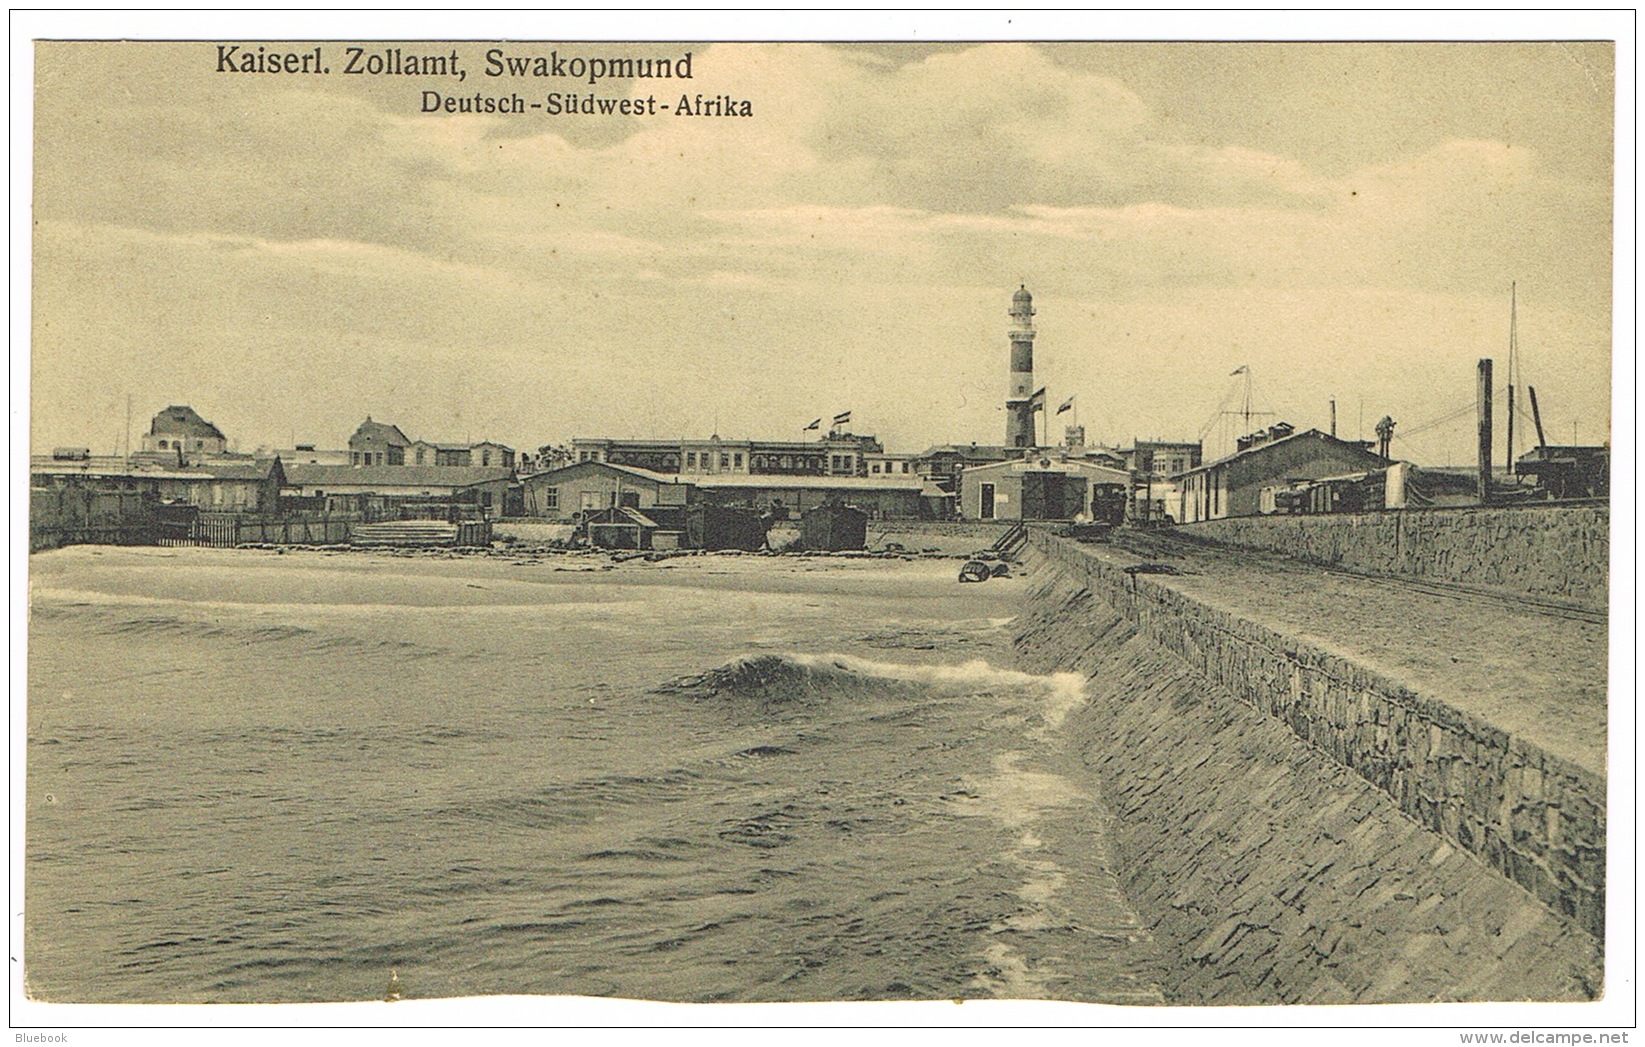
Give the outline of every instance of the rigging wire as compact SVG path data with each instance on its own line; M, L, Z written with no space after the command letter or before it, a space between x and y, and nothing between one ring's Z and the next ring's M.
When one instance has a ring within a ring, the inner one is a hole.
M1408 438L1445 424L1456 421L1475 409L1474 403L1468 403L1452 410L1440 416L1417 425L1411 426L1401 431L1396 429L1394 439Z
M1206 435L1216 424L1223 417L1228 404L1237 391L1237 387L1231 387L1217 407L1201 428L1198 435L1199 440L1203 442Z

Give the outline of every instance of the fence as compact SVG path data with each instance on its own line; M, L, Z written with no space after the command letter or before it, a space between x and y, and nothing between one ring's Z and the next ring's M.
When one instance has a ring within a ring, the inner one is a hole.
M299 517L267 517L229 513L202 513L190 524L186 537L162 537L158 544L169 546L201 546L215 548L229 548L249 544L294 545L326 545L347 543L354 526L366 520L366 514L329 514Z

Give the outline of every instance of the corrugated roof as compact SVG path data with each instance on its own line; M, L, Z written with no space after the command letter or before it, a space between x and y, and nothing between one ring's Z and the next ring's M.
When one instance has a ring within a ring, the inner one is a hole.
M118 456L102 456L76 461L58 460L45 456L31 458L30 475L118 477L122 478L199 480L220 479L261 481L269 476L276 459L236 462L197 463L181 466L171 463L136 460L130 462Z
M1372 459L1383 461L1379 456L1354 442L1342 440L1317 429L1309 429L1246 448L1195 468L1172 474L1172 478L1182 477L1221 466L1238 459L1267 451L1272 448L1312 436L1361 453Z
M1025 471L1066 471L1070 469L1089 474L1099 473L1112 476L1121 482L1128 482L1131 475L1128 471L1085 459L1070 458L1066 459L1037 456L1029 459L1009 459L1005 461L970 467L965 472L966 482L971 482L976 475L1016 470ZM1048 463L1044 468L1038 465L1040 457L1044 457Z
M289 465L285 470L288 486L458 487L510 479L513 471L505 467L445 466L379 466L323 465L302 463Z
M941 453L955 453L967 455L976 458L985 458L995 460L1007 459L1006 448L1002 445L950 444L948 445L935 445L915 457L924 458Z
M687 484L706 489L745 488L768 489L827 488L847 490L919 490L923 479L916 474L861 477L847 477L808 475L802 476L734 473L708 474L664 474L632 466L593 461L571 463L553 470L533 474L528 478L534 482L555 483L562 474L583 467L595 467L662 484Z
M705 489L728 488L785 489L896 490L920 491L924 479L916 475L903 475L859 477L719 474L700 476L682 476L678 482L691 483Z
M629 475L652 482L670 484L684 482L671 475L658 473L638 467L591 460L571 463L551 469L531 474L528 478L535 482L556 482L562 474L578 468L591 467Z

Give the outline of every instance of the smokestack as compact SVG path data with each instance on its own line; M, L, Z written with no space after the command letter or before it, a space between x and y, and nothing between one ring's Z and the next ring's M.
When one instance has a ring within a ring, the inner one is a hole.
M1492 360L1487 358L1479 360L1477 401L1478 409L1478 466L1479 472L1477 494L1479 505L1489 505L1492 461Z
M1330 434L1334 439L1337 435L1337 403L1334 397L1330 399Z

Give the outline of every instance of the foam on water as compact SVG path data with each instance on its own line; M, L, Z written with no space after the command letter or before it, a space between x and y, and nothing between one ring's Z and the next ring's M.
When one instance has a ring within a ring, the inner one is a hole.
M840 653L787 652L744 656L703 673L678 678L657 689L658 693L681 694L699 698L714 696L757 697L767 700L813 701L867 691L938 696L974 695L1017 690L1039 696L1045 725L1054 729L1087 700L1084 679L1075 673L1034 674L997 667L982 659L972 659L956 665L891 662Z
M1121 958L1067 928L1123 923L1122 906L1091 910L1063 853L1090 845L1092 799L1047 763L1062 721L1086 699L1079 677L1002 669L1010 647L979 604L952 601L952 575L876 563L907 595L841 593L826 573L785 580L771 560L732 561L747 587L704 588L693 564L636 588L515 568L545 592L542 605L473 607L471 585L497 588L496 563L398 562L395 585L436 600L427 607L373 609L364 558L264 557L239 576L229 603L217 583L231 555L184 549L174 558L134 557L148 575L113 577L104 556L55 557L35 600L30 639L26 968L36 994L65 1002L380 999L391 978L404 998L516 992L695 1000L894 999L1013 993L1117 1000L1129 991ZM847 646L886 623L930 643L907 645L907 662L864 657ZM962 629L977 657L953 658ZM747 655L756 637L783 652Z

